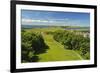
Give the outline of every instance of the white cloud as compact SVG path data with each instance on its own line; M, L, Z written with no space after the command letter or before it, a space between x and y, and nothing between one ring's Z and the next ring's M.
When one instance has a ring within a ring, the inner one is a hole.
M65 18L67 19L54 19L48 20L44 20L32 19L22 19L22 22L30 22L28 23L33 22L48 22L53 23L51 22L55 22L59 21L57 22L62 21L67 21L69 19Z
M66 18L64 19L49 19L51 20L44 19L46 20L40 19L42 20L36 19L24 19L26 18L22 19L22 24L24 25L28 25L26 24L31 25L37 25L35 24L42 25L65 25L63 26L67 25L74 26L72 25L80 26L81 23L81 25L85 25L82 21L78 20L75 20L74 18L74 20Z
M64 24L65 26L66 21L68 21L67 17L66 19L49 19L51 20L44 19L46 20L40 19L42 20L36 19L27 19L23 18L22 20L22 24L27 24L25 25L29 24L29 25L33 24L33 25L37 23L40 25L45 24L51 25L55 25L55 24L59 25L60 24ZM41 23L42 24L40 24L40 23Z
M52 21L46 20L40 20L28 19L22 19L22 23L31 23L36 22L40 22L47 23Z

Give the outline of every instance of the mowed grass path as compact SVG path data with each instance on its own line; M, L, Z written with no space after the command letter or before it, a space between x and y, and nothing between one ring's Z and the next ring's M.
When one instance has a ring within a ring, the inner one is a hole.
M68 50L64 49L63 45L62 45L58 42L56 42L53 38L53 36L49 34L43 34L45 33L42 34L46 44L50 47L49 48L46 53L45 53L38 55L40 59L39 62L43 62L54 61L62 61L75 60L80 60L83 58L81 56L72 50Z

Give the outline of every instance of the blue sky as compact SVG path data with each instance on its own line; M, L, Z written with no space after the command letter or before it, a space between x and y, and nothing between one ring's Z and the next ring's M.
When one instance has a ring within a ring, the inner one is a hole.
M58 12L54 11L45 11L31 10L21 10L21 13L22 25L50 25L65 26L89 26L90 24L90 14L88 13L84 13L80 12L82 13L76 12L60 12L56 11Z

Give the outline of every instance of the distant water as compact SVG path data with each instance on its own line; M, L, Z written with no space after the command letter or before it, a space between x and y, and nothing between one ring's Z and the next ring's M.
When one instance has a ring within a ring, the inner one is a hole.
M42 26L38 25L40 26L36 25L21 25L22 28L30 28L28 29L35 28L46 28L51 26L44 26L40 25Z
M38 25L21 25L21 28L31 29L32 28L46 28L51 27L55 27L57 26L52 26L40 25L42 26ZM76 28L73 27L71 28L64 28L62 29L69 30L89 30L91 28L87 27L74 27Z

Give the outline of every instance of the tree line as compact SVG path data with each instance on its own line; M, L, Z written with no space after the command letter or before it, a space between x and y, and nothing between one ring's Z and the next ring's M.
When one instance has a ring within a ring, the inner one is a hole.
M64 48L67 49L74 50L78 52L84 59L90 59L90 38L88 37L84 37L83 35L75 34L79 31L56 31L53 36L53 37L56 41L62 43L60 44L64 45Z

